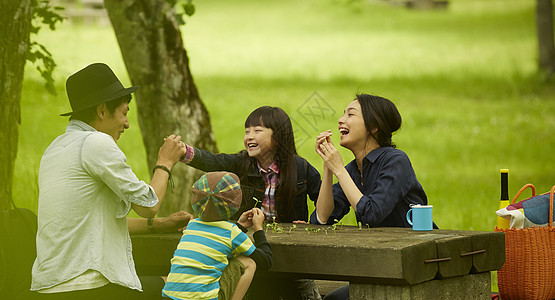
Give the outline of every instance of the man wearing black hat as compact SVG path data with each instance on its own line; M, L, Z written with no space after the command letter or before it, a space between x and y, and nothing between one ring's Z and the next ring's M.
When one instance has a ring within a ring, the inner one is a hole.
M164 282L161 278L145 280L137 276L132 256L129 232L176 230L184 225L192 216L184 212L174 214L169 217L153 219L164 197L172 167L186 151L186 146L180 141L181 137L173 135L167 137L159 151L157 164L150 184L140 181L127 164L125 156L116 144L124 130L130 128L127 116L131 95L138 87L125 88L107 65L96 62L70 76L65 84L72 111L62 116L71 116L66 132L55 139L46 150L41 160L39 175L39 191L37 255L32 272L33 279L31 289L38 292L37 297L49 299L151 299L160 297ZM125 218L131 209L145 219Z

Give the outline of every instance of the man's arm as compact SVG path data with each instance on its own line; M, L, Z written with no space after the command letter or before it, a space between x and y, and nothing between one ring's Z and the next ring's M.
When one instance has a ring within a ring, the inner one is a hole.
M130 234L142 234L156 232L165 232L169 233L174 232L179 232L183 230L186 226L190 220L195 219L192 215L184 211L179 211L167 217L153 218L152 221L152 230L148 225L148 218L137 218L127 217L128 227Z
M146 207L134 204L131 205L133 209L140 217L150 218L155 216L165 196L168 181L171 175L171 168L179 161L180 157L186 153L187 149L185 144L181 142L181 136L171 135L169 137L165 138L164 143L159 151L156 166L161 166L155 168L153 176L150 184L154 190L158 199L158 203L152 207Z

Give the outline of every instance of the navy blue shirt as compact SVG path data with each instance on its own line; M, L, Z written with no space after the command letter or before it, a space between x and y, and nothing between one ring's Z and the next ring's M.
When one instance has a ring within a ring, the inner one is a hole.
M408 157L403 151L390 147L380 147L367 154L362 161L362 177L355 160L351 161L345 168L363 195L357 204L355 213L357 222L361 222L363 226L378 227L411 227L406 219L406 213L410 209L409 204L416 204L427 205L426 195L416 176ZM351 206L339 183L333 184L334 209L326 224L333 224L349 212ZM318 223L315 210L310 217L311 223Z

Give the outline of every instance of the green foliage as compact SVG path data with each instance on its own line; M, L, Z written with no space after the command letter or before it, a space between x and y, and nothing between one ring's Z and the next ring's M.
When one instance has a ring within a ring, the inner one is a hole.
M555 170L550 163L554 144L555 120L550 114L555 108L555 87L537 78L534 18L534 3L526 0L452 0L447 11L417 12L367 1L361 3L359 12L331 1L227 1L206 0L195 4L199 10L183 30L192 72L201 97L211 115L212 127L220 152L235 153L243 148L244 120L252 110L261 105L281 106L293 118L298 153L321 172L323 163L314 150L314 136L326 129L333 129L332 139L337 144L337 121L341 112L357 91L369 92L390 98L396 103L403 117L403 126L393 139L400 149L407 153L434 209L434 220L441 229L493 230L499 198L499 168L509 168L509 191L512 196L524 183L533 182L540 193L546 191L554 184ZM14 199L18 205L36 210L37 187L36 180L40 158L51 141L65 130L68 120L57 116L70 108L62 85L66 75L93 61L104 61L110 65L127 87L129 83L113 31L109 26L89 25L68 26L64 24L55 31L41 31L37 41L46 46L57 58L56 97L47 95L36 72L26 71L22 96L22 119L14 182ZM129 164L142 180L151 181L137 118L136 101L131 101L130 126L118 143L128 158ZM321 119L315 128L305 121L299 108L316 91L335 112ZM346 225L358 224L352 212L340 221ZM349 150L339 147L345 164L353 158Z
M176 14L177 21L179 25L186 25L185 16L191 17L194 14L196 10L195 6L192 2L192 0L165 0L170 6L175 8L177 13Z
M51 6L50 1L46 0L37 1L37 5L34 7L33 16L34 20L48 26L51 30L55 30L58 22L62 22L64 18L58 12L62 11L65 8L58 6ZM33 33L38 34L41 27L40 25L34 25L32 31Z
M46 90L52 94L56 94L56 91L54 87L54 80L52 75L56 66L56 64L51 54L43 44L32 40L30 46L27 56L27 60L36 65L36 69L41 76L46 82L45 84ZM49 1L37 1L33 11L33 23L31 27L31 33L37 36L43 25L47 25L50 30L55 30L58 22L62 22L64 18L58 13L64 8L56 6L52 7Z

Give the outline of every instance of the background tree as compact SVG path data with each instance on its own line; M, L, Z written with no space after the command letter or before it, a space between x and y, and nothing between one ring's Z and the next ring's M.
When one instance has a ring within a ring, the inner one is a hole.
M48 25L50 29L54 30L57 23L64 19L56 12L62 9L58 7L51 7L48 1L38 2L34 0L1 0L0 5L0 106L2 108L0 114L0 154L2 160L0 167L0 208L4 209L10 207L12 199L13 171L18 148L19 126L21 122L20 106L22 84L26 59L34 63L37 69L46 82L45 87L50 93L54 93L52 73L56 65L47 49L42 45L30 39L31 33L38 33L42 24ZM33 20L37 21L38 25L33 25Z
M536 22L538 41L538 63L540 71L545 72L549 76L553 76L555 73L555 53L554 36L553 9L552 0L537 0L536 9Z
M209 115L200 98L189 68L189 60L184 46L176 12L172 5L163 0L105 0L105 5L119 44L124 61L132 83L141 87L136 93L139 121L150 169L155 165L163 137L173 133L182 135L184 141L197 147L211 151L218 150L212 133ZM183 209L190 211L190 187L202 173L178 163L172 170L175 187L172 194L167 195L159 212L161 216Z
M30 46L30 34L34 0L1 0L0 5L0 106L0 142L0 156L2 160L0 167L0 208L4 209L9 207L12 200L12 188L14 165L18 147L18 134L20 122L20 107L21 91L25 64L28 50Z

